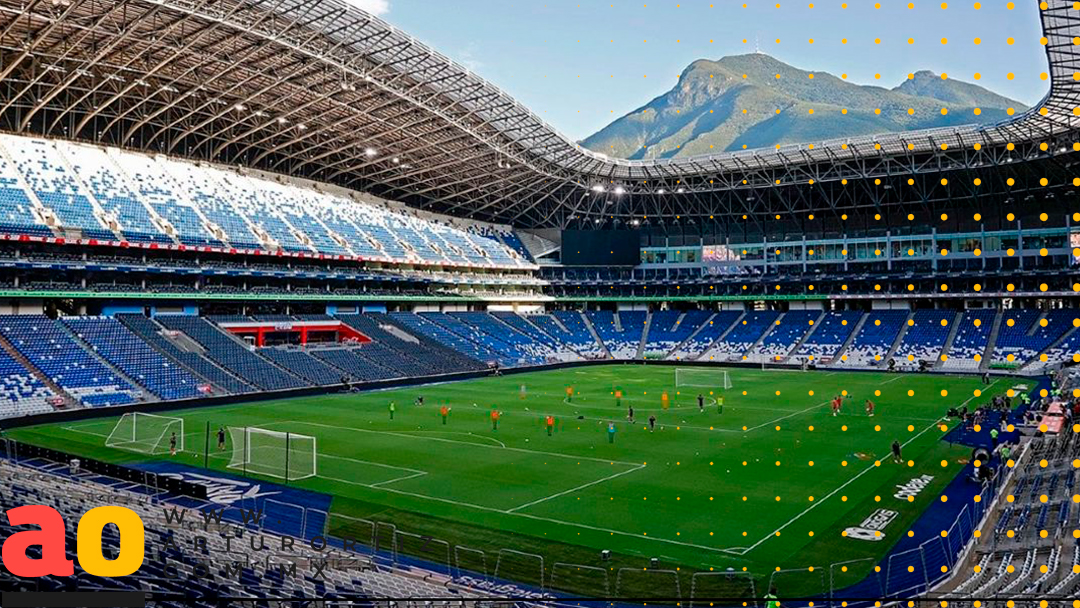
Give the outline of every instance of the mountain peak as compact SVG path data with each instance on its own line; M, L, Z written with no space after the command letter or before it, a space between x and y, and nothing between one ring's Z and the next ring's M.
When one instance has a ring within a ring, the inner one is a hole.
M1006 108L1022 109L1024 105L972 84L946 78L924 69L893 89L854 84L825 72L801 70L765 53L756 52L713 59L699 59L686 66L674 88L617 120L582 142L585 147L612 156L634 159L680 157L792 143L812 142L840 137L972 123L974 107L982 110L976 120L995 122L1007 117ZM948 106L951 112L943 116L940 108Z

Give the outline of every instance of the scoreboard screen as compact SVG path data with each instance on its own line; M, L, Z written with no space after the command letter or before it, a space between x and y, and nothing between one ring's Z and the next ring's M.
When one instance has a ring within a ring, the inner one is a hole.
M562 235L562 263L566 265L616 266L637 266L640 262L640 232L632 230L563 230Z

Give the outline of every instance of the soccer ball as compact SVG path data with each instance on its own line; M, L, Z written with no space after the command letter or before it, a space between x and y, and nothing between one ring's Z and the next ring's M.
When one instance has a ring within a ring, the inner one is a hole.
M529 442L531 440L527 439L526 438L525 442Z

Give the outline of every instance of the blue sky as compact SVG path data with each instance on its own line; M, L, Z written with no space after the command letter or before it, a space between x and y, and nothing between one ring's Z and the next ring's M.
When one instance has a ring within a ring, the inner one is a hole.
M813 2L770 1L738 0L350 0L374 12L505 90L572 139L581 139L675 86L678 74L692 61L761 50L798 68L847 75L850 82L895 87L912 72L926 69L972 83L979 72L978 84L1031 106L1049 89L1039 76L1047 67L1041 39L1037 5L1033 0L1020 0L1011 11L1004 0L987 0L977 10L973 1L943 3L939 1L859 0Z

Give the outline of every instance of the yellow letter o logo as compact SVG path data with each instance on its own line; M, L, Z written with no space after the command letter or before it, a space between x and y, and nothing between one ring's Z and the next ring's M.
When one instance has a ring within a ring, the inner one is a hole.
M143 564L145 548L145 531L141 518L132 510L117 506L103 506L88 511L79 522L77 530L77 551L80 566L87 572L96 576L111 577L121 577L135 573ZM120 552L115 560L106 560L102 552L102 534L104 525L114 523L120 531Z

